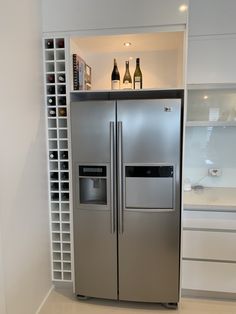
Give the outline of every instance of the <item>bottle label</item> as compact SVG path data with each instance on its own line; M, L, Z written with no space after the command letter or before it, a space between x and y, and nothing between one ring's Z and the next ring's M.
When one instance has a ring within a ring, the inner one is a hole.
M135 77L134 85L134 89L141 89L141 77Z
M120 81L118 80L114 80L111 82L111 86L112 90L116 90L120 89Z
M129 81L127 80L123 82L123 88L126 89L132 89L132 83Z

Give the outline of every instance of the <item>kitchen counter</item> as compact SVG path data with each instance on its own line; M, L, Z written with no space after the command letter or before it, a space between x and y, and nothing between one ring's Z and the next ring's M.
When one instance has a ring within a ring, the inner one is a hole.
M192 190L184 193L184 209L203 210L208 210L235 211L236 213L236 188L220 188L222 187L212 188L204 187L203 189L197 190Z

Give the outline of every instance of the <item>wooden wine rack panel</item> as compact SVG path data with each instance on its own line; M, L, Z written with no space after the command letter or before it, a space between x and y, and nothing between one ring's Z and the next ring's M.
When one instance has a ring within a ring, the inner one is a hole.
M66 69L66 38L54 38L52 37L43 39L44 57L45 106L47 123L48 147L48 169L49 191L50 224L51 240L52 281L72 281L72 239L71 226L72 222L71 215L70 192L69 151L68 128L69 119L68 118L69 99L68 82L68 77Z

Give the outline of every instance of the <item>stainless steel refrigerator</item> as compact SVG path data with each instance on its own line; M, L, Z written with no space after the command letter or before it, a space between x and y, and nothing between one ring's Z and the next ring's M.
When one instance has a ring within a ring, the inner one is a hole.
M179 297L180 268L181 198L182 117L183 90L143 93L134 92L98 93L98 100L93 93L88 93L79 100L71 102L71 123L73 178L73 208L75 275L75 293L79 296L135 301L158 302L178 305Z

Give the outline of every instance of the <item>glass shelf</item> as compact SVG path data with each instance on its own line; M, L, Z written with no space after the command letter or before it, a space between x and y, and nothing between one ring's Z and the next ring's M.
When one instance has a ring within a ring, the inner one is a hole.
M236 88L221 88L217 89L196 89L188 91L188 98L187 121L186 126L236 126Z

